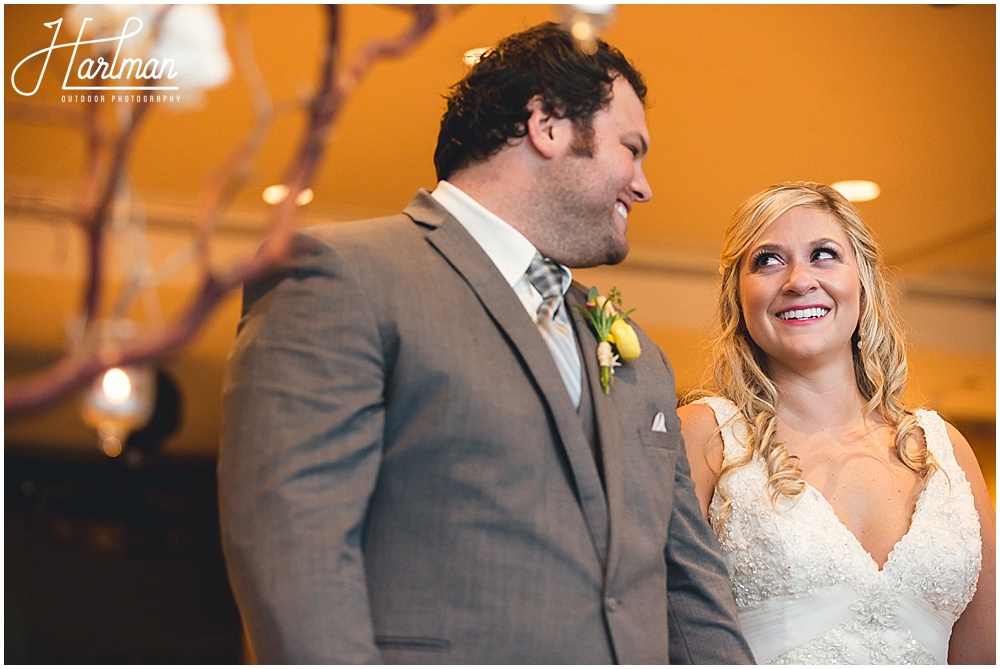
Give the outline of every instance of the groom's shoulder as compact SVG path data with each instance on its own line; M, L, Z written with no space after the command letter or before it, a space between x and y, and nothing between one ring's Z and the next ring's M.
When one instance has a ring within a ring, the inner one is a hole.
M402 211L384 215L338 222L323 222L299 229L297 243L302 246L325 245L345 253L367 252L379 255L397 256L409 246L423 244L427 233L447 218L447 214L434 200L426 190L420 190Z

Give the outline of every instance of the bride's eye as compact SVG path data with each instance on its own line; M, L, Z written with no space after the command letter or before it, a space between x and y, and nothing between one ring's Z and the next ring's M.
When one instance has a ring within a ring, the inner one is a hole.
M750 267L755 270L768 266L776 265L780 263L780 259L777 254L771 251L761 250L754 255L751 261Z
M813 260L840 260L840 254L834 249L830 247L821 247L813 250Z

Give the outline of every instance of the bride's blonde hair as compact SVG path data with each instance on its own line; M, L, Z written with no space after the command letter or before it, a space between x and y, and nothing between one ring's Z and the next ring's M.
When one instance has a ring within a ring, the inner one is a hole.
M759 457L765 462L768 474L767 489L773 504L783 497L794 498L806 488L796 461L775 438L777 390L768 375L765 356L749 334L739 300L740 272L750 247L779 216L796 206L811 206L836 216L848 237L857 262L861 286L859 325L852 340L856 386L866 402L865 416L876 410L895 431L895 444L902 461L916 472L927 473L934 466L926 448L906 448L907 439L916 425L915 413L901 401L908 373L902 331L892 305L880 250L868 227L857 210L836 189L813 182L796 182L773 186L747 200L736 213L725 233L720 268L722 279L718 310L717 333L712 345L715 392L733 401L748 424L749 434L744 455L724 467L720 473L719 489L724 502L728 501L723 482L736 469Z

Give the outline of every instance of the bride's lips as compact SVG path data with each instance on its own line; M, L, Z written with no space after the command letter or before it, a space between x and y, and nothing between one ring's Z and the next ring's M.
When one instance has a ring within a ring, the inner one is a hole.
M831 310L829 306L818 304L792 306L776 313L775 317L781 321L788 323L805 323L818 321L827 315Z

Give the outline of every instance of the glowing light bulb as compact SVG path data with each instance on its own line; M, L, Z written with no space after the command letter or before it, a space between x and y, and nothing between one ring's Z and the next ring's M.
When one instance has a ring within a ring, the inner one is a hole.
M134 430L149 421L155 401L155 374L152 368L142 365L110 368L104 374L97 377L83 397L82 411L84 422L97 430L99 447L109 457L117 457L122 454L127 436Z
M132 384L126 372L119 368L111 368L105 373L102 383L102 388L107 399L112 404L119 405L127 401L131 395L132 389Z

